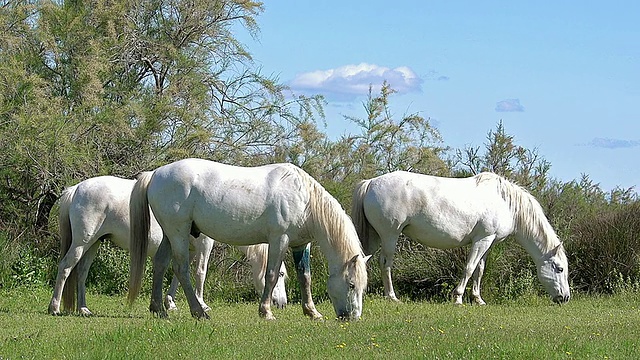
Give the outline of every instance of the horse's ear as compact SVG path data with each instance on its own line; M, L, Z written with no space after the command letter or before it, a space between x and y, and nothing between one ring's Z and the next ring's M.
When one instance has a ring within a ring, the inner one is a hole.
M359 256L362 256L359 254L354 256L353 256L349 262L350 263L355 265ZM365 263L371 258L371 255L366 255L368 256L363 256L363 259Z
M561 242L560 244L555 247L546 254L542 256L542 260L545 261L557 255L559 250L564 248Z

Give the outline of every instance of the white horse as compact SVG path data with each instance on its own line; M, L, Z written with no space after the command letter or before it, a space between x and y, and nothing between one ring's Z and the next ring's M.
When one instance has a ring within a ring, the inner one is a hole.
M472 297L477 304L485 304L480 295L480 282L484 269L487 252L491 245L512 233L536 263L539 279L555 303L563 303L569 300L568 266L565 250L544 214L537 200L524 189L493 173L484 173L468 178L444 178L400 171L397 171L368 180L361 181L354 190L352 205L352 217L366 253L373 253L381 245L380 264L385 296L397 301L391 278L391 270L397 239L401 233L414 240L430 247L445 249L471 245L463 277L453 293L455 303L460 304L468 280L473 276Z
M128 250L130 245L129 210L129 200L135 181L109 176L102 176L85 180L76 185L66 188L60 198L59 225L62 258L59 265L56 283L48 311L55 315L60 314L61 297L65 311L73 311L76 306L76 284L77 286L77 312L87 316L92 314L86 304L86 289L85 284L89 269L96 255L101 239L108 239L121 248ZM195 276L197 297L205 309L209 309L203 300L203 288L206 275L209 256L214 242L206 236L191 240L195 249L192 253L196 263L196 271ZM239 248L247 257L251 265L257 292L262 293L264 278L267 245L262 245ZM286 269L283 264L273 295L273 302L280 307L284 307L287 302L285 285ZM162 231L155 218L151 217L149 256L153 258L162 239ZM165 306L171 310L177 309L174 300L178 284L177 278L174 276L170 289L165 299Z
M199 318L208 318L188 281L188 234L201 232L219 241L235 245L270 243L264 290L258 313L269 320L274 318L270 308L271 293L276 281L279 268L288 247L292 247L303 299L303 313L313 318L322 318L313 303L310 290L310 274L301 272L303 259L295 255L313 239L318 243L328 262L329 276L327 290L338 318L357 319L361 316L363 293L367 283L366 260L353 224L338 202L314 179L302 170L290 164L277 164L249 168L232 166L199 159L185 159L161 167L152 172L142 174L134 187L131 198L132 259L129 298L131 302L137 297L145 264L144 257L149 228L149 207L153 211L166 236L157 252L153 269L153 282L150 310L164 318L166 312L162 306L161 280L169 264L169 251L172 251L174 272L179 278L184 290L193 316Z

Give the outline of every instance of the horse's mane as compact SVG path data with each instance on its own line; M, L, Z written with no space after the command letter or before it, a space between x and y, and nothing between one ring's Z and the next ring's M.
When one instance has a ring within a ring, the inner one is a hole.
M500 195L507 203L513 214L516 225L516 230L524 236L528 237L535 241L540 241L542 246L540 249L546 252L551 250L557 246L560 242L554 230L546 217L542 208L538 201L524 188L499 175L488 172L484 172L475 176L477 186L486 181L494 182L496 185L496 189Z
M318 234L319 233L326 237L329 244L337 254L342 254L349 258L355 255L364 254L355 228L351 220L337 200L326 191L315 179L299 168L291 166L299 175L303 180L309 192L310 198L308 208L309 216L313 229L312 233Z
M259 275L256 277L260 278L264 277L265 273L268 256L267 255L268 251L268 247L264 246L246 246L246 256L249 262L251 263L260 261L259 267L257 268L261 269Z

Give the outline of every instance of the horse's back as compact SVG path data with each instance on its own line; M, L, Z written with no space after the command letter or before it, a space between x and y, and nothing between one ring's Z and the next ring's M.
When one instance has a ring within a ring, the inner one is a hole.
M496 218L508 213L507 206L494 190L479 188L476 178L448 178L398 171L372 179L364 200L365 212L373 227L391 228L427 245L435 247L456 247L469 241L474 232L492 232L496 225Z
M239 245L248 245L256 242L264 242L269 231L275 227L290 225L291 222L302 221L309 194L303 190L302 178L291 164L274 164L256 167L240 167L199 159L185 159L164 166L156 170L148 189L149 203L160 222L171 222L184 224L193 221L198 229L219 241Z

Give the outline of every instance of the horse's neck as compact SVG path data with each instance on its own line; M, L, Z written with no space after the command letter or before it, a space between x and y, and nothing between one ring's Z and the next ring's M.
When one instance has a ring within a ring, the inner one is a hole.
M508 201L510 207L514 213L515 227L514 233L518 241L532 257L537 264L542 258L545 255L560 243L558 238L536 199L525 190L503 179L499 184L503 193L503 198Z
M525 231L518 229L516 232L516 238L518 242L527 252L533 259L537 265L547 253L560 244L559 240L549 225L549 227L545 226L537 232Z

